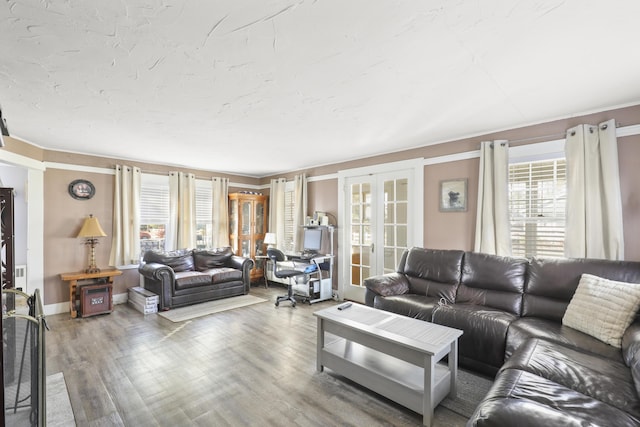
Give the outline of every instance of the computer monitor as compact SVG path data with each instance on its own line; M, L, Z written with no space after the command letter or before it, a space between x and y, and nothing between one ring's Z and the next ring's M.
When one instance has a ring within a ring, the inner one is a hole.
M308 228L304 230L303 250L306 252L311 252L316 253L321 250L322 242L322 229L316 228Z

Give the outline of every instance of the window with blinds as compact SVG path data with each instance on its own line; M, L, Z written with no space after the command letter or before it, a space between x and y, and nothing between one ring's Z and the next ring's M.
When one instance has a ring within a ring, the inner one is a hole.
M140 205L140 239L141 253L151 249L165 250L165 234L167 225L169 221L169 190L168 177L147 174L143 174L141 178Z
M284 213L285 217L284 224L284 241L282 245L278 245L280 249L287 253L291 253L295 252L294 243L294 190L286 190L285 193L285 204Z
M196 180L196 199L195 203L196 215L196 246L198 249L211 248L212 244L212 186L211 181Z
M527 257L535 256L548 257L564 257L564 248L566 193L566 163L564 159L550 160L510 164L509 169L509 201L512 247L512 255Z

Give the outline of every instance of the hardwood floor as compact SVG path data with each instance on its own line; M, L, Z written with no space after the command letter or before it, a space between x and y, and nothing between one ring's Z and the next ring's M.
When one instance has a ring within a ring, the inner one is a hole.
M145 316L126 305L116 305L113 313L95 317L71 319L67 313L46 317L51 330L46 334L47 374L63 372L78 426L288 426L410 426L421 425L423 417L328 371L316 373L316 320L312 312L337 303L328 301L310 305L300 303L293 309L286 302L274 308L275 295L283 294L285 288L254 286L250 292L270 301L175 324L154 314ZM434 426L464 426L466 420L443 407L437 407Z

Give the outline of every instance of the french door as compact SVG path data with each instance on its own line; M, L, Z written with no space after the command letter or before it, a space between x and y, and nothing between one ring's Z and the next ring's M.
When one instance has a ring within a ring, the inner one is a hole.
M343 298L361 302L364 301L364 278L396 271L401 255L406 248L422 244L422 189L423 163L393 164L388 170L375 173L357 174L342 177L340 185L343 190L340 225L341 234L340 282L343 286L339 291Z

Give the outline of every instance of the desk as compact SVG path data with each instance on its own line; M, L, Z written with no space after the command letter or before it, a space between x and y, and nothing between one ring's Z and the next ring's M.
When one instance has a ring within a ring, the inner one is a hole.
M319 254L312 257L303 257L299 254L287 254L287 260L281 263L286 265L288 262L292 269L303 271L311 265L315 265L316 269L305 276L308 280L303 283L296 280L292 287L295 296L302 297L311 304L333 298L332 280L333 260L333 256ZM267 277L271 276L271 280L288 285L287 281L282 282L274 277L269 268Z
M60 274L61 279L64 281L69 282L69 292L70 298L69 302L70 306L70 313L72 318L76 318L78 314L76 304L77 291L78 281L100 281L101 278L103 280L112 287L114 277L122 274L122 272L116 269L104 270L97 273L73 272Z

